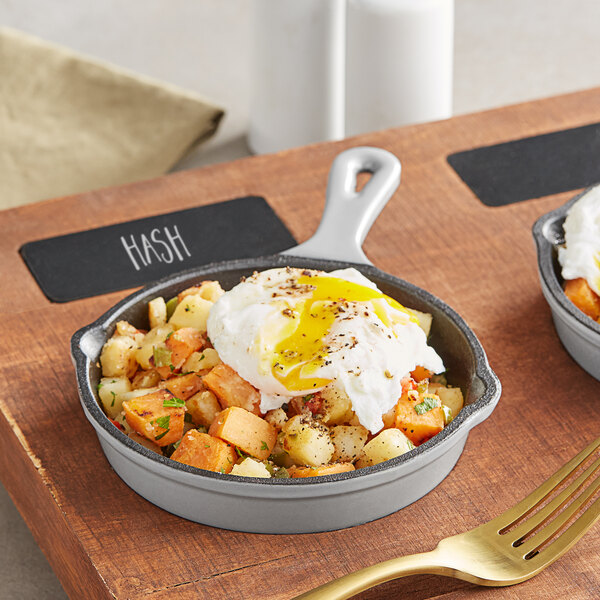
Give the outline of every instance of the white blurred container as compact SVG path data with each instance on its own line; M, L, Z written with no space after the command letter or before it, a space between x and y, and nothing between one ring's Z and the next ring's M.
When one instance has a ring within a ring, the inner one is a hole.
M454 27L454 0L348 0L347 10L346 55L346 110L345 132L346 136L393 127L451 117L452 109L453 47Z
M255 0L253 93L251 98L248 141L251 150L256 153L268 153L321 141L340 139L344 136L344 49L346 0Z

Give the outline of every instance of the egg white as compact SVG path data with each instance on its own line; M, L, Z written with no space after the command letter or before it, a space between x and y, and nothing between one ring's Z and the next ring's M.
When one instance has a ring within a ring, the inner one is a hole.
M374 434L383 427L382 416L394 406L402 392L401 380L419 365L437 373L444 371L443 362L434 349L428 346L425 334L408 312L401 311L382 300L379 305L389 319L389 326L384 325L370 302L349 302L344 313L335 318L324 339L327 349L326 361L312 374L317 379L330 380L347 394L360 423ZM299 307L312 293L303 286L294 286L289 283L300 276L303 271L289 268L270 270L255 274L225 293L210 310L207 326L209 338L223 361L261 392L261 413L277 408L295 397L319 391L325 386L313 384L306 389L290 391L273 374L273 359L277 344L288 337L295 324L283 311ZM322 277L334 277L376 290L377 286L354 268L326 272L310 271Z
M600 294L600 186L597 186L580 198L570 209L564 224L565 240L566 246L559 248L558 259L562 269L562 275L565 280L584 278L596 294Z

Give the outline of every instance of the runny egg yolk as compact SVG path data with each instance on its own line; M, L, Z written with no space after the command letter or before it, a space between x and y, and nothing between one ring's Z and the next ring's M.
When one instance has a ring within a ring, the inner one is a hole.
M347 318L348 302L369 302L372 310L384 326L389 327L393 324L385 303L396 310L408 315L410 320L418 324L418 318L394 299L374 289L336 277L302 275L298 279L298 285L311 285L312 292L309 298L284 312L291 320L292 333L280 340L275 347L272 365L272 374L290 391L296 391L321 388L331 381L315 375L319 368L327 363L328 349L324 340L335 320Z

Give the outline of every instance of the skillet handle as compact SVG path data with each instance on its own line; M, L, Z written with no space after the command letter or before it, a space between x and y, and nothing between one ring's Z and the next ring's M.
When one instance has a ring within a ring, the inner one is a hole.
M365 146L353 148L343 152L335 158L329 175L324 212L317 231L309 240L280 254L312 258L318 258L365 264L372 264L362 250L362 245L372 225L397 188L400 182L401 166L399 160L391 153L383 149ZM357 174L365 171L373 174L360 193L356 191Z

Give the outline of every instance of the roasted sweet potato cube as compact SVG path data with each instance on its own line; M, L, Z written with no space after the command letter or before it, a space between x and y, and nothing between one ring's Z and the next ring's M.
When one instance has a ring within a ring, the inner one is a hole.
M293 478L300 478L320 476L329 475L339 473L354 471L356 467L351 463L335 463L316 467L299 467L295 469L292 475Z
M417 366L414 371L411 372L411 376L417 383L425 379L429 379L433 376L433 372L421 366Z
M212 391L217 397L222 407L225 409L229 407L240 407L256 415L260 415L260 394L251 384L243 379L230 367L224 364L221 364L214 367L208 374L203 377L203 381L206 387Z
M564 290L565 294L573 304L592 319L597 320L600 318L600 298L591 288L585 279L581 278L565 281Z
M413 392L412 396L407 393L403 394L396 406L396 428L403 432L416 446L423 443L438 433L443 429L445 422L444 414L439 397L434 394L427 393L420 396Z
M277 430L265 420L242 408L233 406L222 411L213 422L209 430L209 434L222 439L238 447L244 452L261 460L268 459L277 440Z
M123 402L123 407L127 422L134 431L160 446L166 446L179 440L183 436L184 418L186 410L185 405L166 390L161 390L148 394L139 396Z
M179 329L169 336L165 342L167 347L171 350L172 362L176 369L180 368L186 360L192 353L201 349L206 344L206 338L196 329L187 327Z
M187 432L181 441L178 447L171 456L172 459L182 463L202 469L224 473L228 473L232 470L237 458L237 454L233 446L220 439L194 429Z
M186 400L198 392L204 390L205 388L201 377L195 373L191 373L186 375L175 376L161 383L159 387L169 390L174 396L183 400Z
M205 337L196 329L189 327L184 327L168 335L163 348L159 349L160 355L157 355L157 350L154 351L155 370L160 374L163 379L169 378L174 372L178 372L189 357L195 352L203 348L206 343ZM160 359L160 363L156 361L158 356Z

